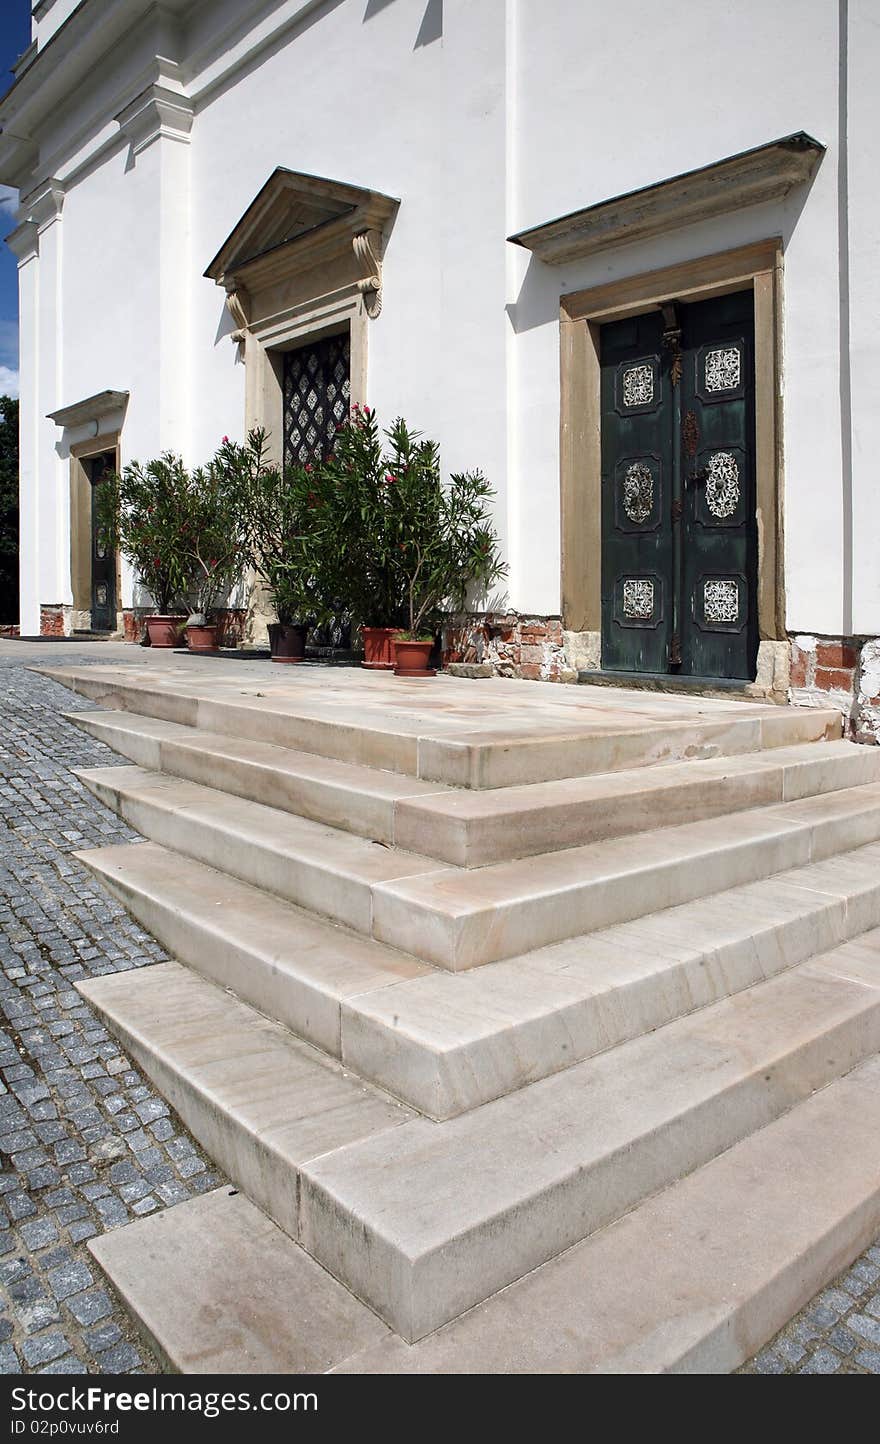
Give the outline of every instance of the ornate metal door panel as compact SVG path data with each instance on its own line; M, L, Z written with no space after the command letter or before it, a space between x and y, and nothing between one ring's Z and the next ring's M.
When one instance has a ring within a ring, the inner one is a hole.
M756 598L757 556L754 471L753 315L750 291L705 302L676 306L607 326L602 331L602 619L603 669L726 678L753 678L757 647Z
M307 464L331 452L336 432L348 417L350 404L350 337L346 334L326 338L285 354L283 369L284 465Z
M663 355L663 322L659 312L608 325L602 331L602 591L603 669L642 672L666 671L672 619L672 560L669 521L671 502L672 436L669 399L670 383Z
M97 522L97 489L105 475L113 470L117 460L112 452L87 461L89 480L91 484L91 630L96 631L113 631L116 627L116 552L106 546L101 536Z
M757 541L754 463L753 297L750 291L681 308L683 359L681 405L684 427L684 520L682 634L682 671L693 676L754 678L757 649Z

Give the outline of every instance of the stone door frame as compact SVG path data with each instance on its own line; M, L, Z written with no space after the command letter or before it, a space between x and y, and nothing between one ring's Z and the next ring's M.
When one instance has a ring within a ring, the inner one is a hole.
M120 432L118 428L71 446L69 459L70 507L70 569L72 600L72 626L74 630L91 630L92 572L92 523L91 518L92 486L86 462L100 455L115 454L115 470L120 470ZM116 632L121 635L124 629L122 604L120 555L117 548L115 556L116 564Z
M562 605L565 630L592 634L597 651L601 632L601 534L600 325L652 310L671 300L697 301L741 290L753 290L755 319L755 360L756 498L758 541L757 596L759 643L785 641L783 517L784 490L781 415L782 300L782 239L778 237L560 296L560 450Z

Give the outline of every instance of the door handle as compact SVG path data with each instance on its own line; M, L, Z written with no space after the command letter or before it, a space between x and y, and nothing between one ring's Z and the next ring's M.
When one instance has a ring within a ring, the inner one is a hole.
M685 477L686 482L691 483L705 482L709 478L710 472L709 467L705 466L693 472Z

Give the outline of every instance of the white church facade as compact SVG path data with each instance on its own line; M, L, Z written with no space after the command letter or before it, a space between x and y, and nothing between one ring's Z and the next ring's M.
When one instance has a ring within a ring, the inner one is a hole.
M9 241L19 261L21 330L21 635L135 631L145 599L126 567L101 552L91 521L92 484L106 468L174 449L195 464L257 423L268 427L279 457L297 458L357 400L438 439L446 471L480 467L496 486L496 521L508 566L506 593L468 628L461 655L523 678L727 682L780 701L835 701L864 740L880 737L880 211L876 155L880 13L872 0L746 0L611 6L584 0L36 0L31 44L0 107L0 181L20 189L19 222Z

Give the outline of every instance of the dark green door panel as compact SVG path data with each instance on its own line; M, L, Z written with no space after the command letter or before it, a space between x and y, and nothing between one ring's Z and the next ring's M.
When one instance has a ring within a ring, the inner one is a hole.
M602 473L602 669L728 678L753 678L757 651L756 600L757 551L755 513L753 312L751 291L699 303L670 307L603 327L601 351Z
M655 313L608 325L602 332L601 402L602 414L602 604L603 666L612 670L665 671L672 612L671 540L667 523L673 440L668 424L669 380L663 365L662 317Z
M757 551L754 462L754 379L752 293L744 292L682 308L682 353L681 403L683 416L684 532L682 595L682 671L691 676L754 678L757 648Z
M116 627L116 555L114 550L107 546L98 525L97 492L103 477L114 470L115 462L115 453L109 453L92 459L88 464L91 490L91 630L96 631L113 631Z

